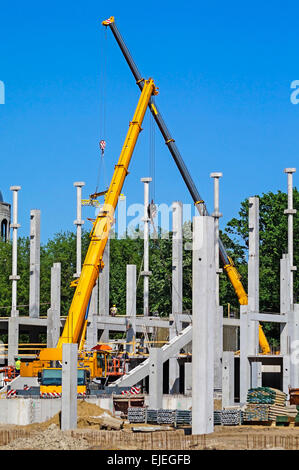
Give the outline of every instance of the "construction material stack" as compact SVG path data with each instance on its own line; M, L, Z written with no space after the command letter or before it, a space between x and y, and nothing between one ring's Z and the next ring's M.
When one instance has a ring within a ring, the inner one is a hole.
M276 417L286 415L286 401L287 395L283 392L277 389L266 387L259 387L257 388L249 389L247 396L247 404L243 416L244 422L265 422L276 421Z

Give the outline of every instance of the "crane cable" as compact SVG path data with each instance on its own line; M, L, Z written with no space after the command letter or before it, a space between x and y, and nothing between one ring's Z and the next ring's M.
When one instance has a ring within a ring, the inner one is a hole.
M107 52L108 46L107 31L105 27L103 46L100 50L101 54L100 61L101 65L100 80L100 132L101 140L99 141L100 157L100 161L98 167L98 172L97 177L96 188L95 193L97 193L100 185L101 175L103 175L103 183L104 189L107 189L107 177L106 170L105 161L104 157L106 148L106 102L107 74Z

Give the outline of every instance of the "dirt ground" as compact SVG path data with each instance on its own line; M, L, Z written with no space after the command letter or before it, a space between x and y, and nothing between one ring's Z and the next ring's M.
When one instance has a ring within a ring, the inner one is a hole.
M130 424L126 421L113 417L110 412L92 404L83 401L78 403L78 430L83 431L79 436L75 436L69 431L61 431L59 413L47 422L23 426L0 426L0 434L2 430L11 431L20 430L30 433L30 437L18 437L7 444L0 446L0 450L102 450L128 450L139 449L137 440L136 445L124 446L120 445L112 447L108 445L92 447L88 438L88 433L102 429L115 429L115 432L127 432L132 433L132 427L138 426ZM191 438L188 446L188 436L183 436L187 443L186 449L194 450L205 449L225 450L258 449L299 449L299 427L286 427L254 425L250 426L215 426L215 432L204 437L204 441L200 445L192 444Z

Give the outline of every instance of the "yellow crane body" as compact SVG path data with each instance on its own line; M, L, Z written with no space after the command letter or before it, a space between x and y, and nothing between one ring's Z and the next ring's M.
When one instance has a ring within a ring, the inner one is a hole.
M149 101L152 95L156 95L158 92L153 80L151 78L144 81L144 86L134 114L133 119L130 123L126 137L118 162L115 167L111 182L108 190L106 194L104 203L93 225L90 235L91 240L89 246L82 268L80 277L77 282L76 288L65 324L56 348L46 348L40 351L39 359L29 364L22 363L21 368L21 375L36 375L42 368L49 367L52 361L62 361L62 345L65 343L77 343L79 346L79 351L83 347L87 324L86 313L92 291L100 272L103 268L103 263L102 258L109 234L111 228L114 222L114 216L120 194L122 190L125 179L128 173L128 167L139 135L142 129L141 127ZM90 369L93 369L92 364L95 360L96 354L89 355L87 354L84 361L86 365L90 362Z

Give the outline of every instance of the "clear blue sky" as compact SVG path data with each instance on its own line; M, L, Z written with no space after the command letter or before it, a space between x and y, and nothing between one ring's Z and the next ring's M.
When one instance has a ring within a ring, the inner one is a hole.
M74 230L76 209L74 181L86 181L83 197L95 191L100 158L98 144L103 135L103 105L106 107L106 142L105 167L109 178L117 160L139 96L139 91L110 30L106 33L101 21L114 14L118 27L144 77L152 76L160 90L157 103L196 184L210 211L213 205L213 186L209 176L212 171L222 171L221 194L222 227L237 214L241 201L252 195L286 189L285 167L298 167L299 106L290 103L291 81L299 79L298 60L298 5L294 2L229 2L173 1L148 3L137 1L56 1L18 1L1 5L0 22L0 80L5 83L5 104L0 106L1 189L5 201L11 202L10 185L22 185L19 195L20 237L29 235L29 209L39 208L42 212L42 242L62 230ZM157 129L155 135L156 182L155 187L156 202L170 204L173 200L192 201ZM129 204L143 201L143 189L140 178L149 174L150 121L146 116L143 133L137 145L124 189ZM104 62L105 56L107 60L105 97L103 92ZM93 216L84 207L83 218ZM299 180L296 173L294 183Z

